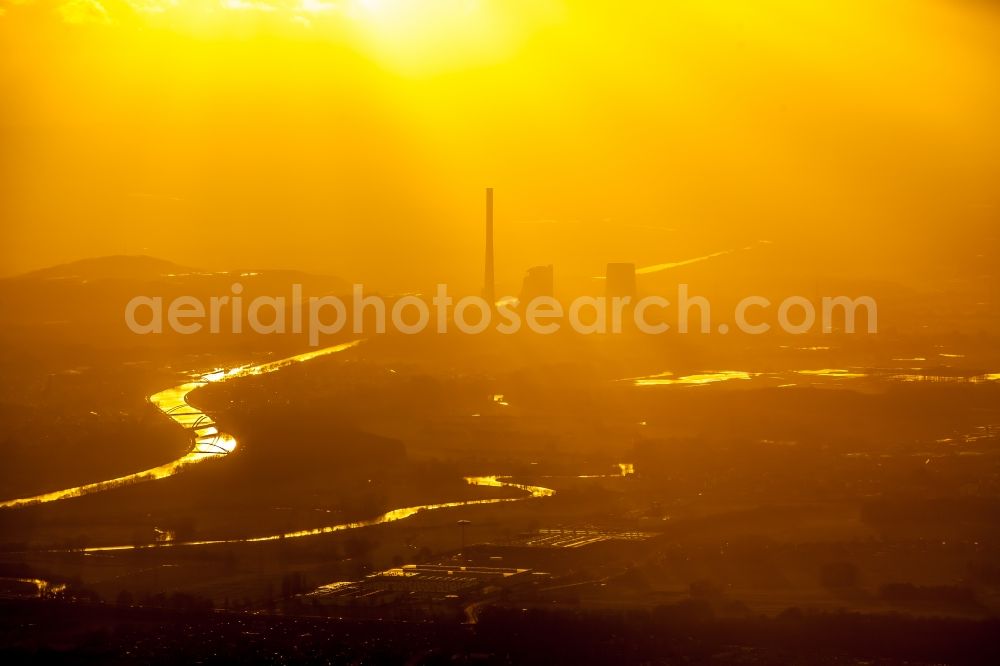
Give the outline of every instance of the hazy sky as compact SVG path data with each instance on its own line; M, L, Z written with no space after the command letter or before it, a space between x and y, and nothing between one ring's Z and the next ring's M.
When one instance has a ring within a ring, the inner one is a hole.
M473 286L481 277L483 187L497 187L497 268L500 281L515 282L528 265L553 262L562 273L596 274L612 259L659 265L769 239L817 271L907 280L996 258L1000 194L1000 22L991 2L928 0L764 0L694 0L633 3L558 0L381 2L143 0L40 2L0 0L0 273L7 275L86 256L144 253L200 267L296 267L399 288L440 279Z

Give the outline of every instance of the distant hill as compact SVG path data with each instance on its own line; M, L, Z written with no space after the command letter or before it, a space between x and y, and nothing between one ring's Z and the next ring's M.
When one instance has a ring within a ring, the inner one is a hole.
M70 280L88 281L108 279L149 280L165 276L193 272L190 268L183 267L170 261L142 255L129 256L125 255L110 256L84 259L33 271L17 277L23 279Z
M115 255L84 259L41 269L10 278L0 279L0 286L16 287L29 282L69 283L78 284L106 281L114 281L137 284L164 283L176 286L184 285L195 290L214 288L218 290L235 281L243 281L249 289L251 284L264 291L286 289L295 282L320 293L346 293L350 291L349 283L337 277L287 269L244 269L228 271L208 270L183 266L167 260L141 255Z
M334 276L316 275L293 270L202 270L147 256L109 256L81 260L0 280L0 348L18 343L33 348L46 345L90 345L103 347L169 344L203 345L234 345L261 341L274 344L268 337L244 336L237 341L228 336L185 336L179 335L137 336L126 327L124 316L126 304L135 296L156 296L168 303L179 297L193 297L207 304L212 297L232 295L233 285L240 283L245 304L259 296L293 298L293 285L301 285L303 298L331 294L345 297L350 294L350 283Z

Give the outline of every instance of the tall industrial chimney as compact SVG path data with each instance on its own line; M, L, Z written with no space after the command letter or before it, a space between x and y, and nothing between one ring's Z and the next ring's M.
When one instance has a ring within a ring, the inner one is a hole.
M486 242L485 255L484 298L491 307L495 302L494 247L493 212L493 188L491 187L486 189Z

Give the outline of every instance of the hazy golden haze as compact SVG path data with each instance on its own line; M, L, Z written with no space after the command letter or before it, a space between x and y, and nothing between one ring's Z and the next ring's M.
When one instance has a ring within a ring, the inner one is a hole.
M0 133L0 216L3 220L0 272L7 275L85 256L143 253L205 268L297 267L403 289L443 280L475 290L480 280L482 186L498 188L498 280L513 289L527 265L555 262L559 275L599 275L606 261L627 260L650 266L769 241L782 253L781 271L903 281L995 278L998 156L1000 152L997 13L988 3L915 0L892 2L644 2L343 2L77 2L4 2L0 26ZM720 261L714 279L731 278Z

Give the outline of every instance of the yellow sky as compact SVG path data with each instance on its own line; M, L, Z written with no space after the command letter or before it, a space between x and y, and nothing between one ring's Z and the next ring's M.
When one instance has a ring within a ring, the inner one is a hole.
M670 1L635 3L560 0L200 1L148 0L29 2L0 1L0 218L0 274L10 274L86 256L143 253L204 267L297 267L400 288L439 279L471 286L480 278L482 188L497 187L498 278L511 284L531 264L556 263L558 273L596 274L612 259L658 266L767 240L798 257L803 269L899 279L920 278L927 263L963 268L996 248L1000 165L1000 20L990 3L971 0Z

